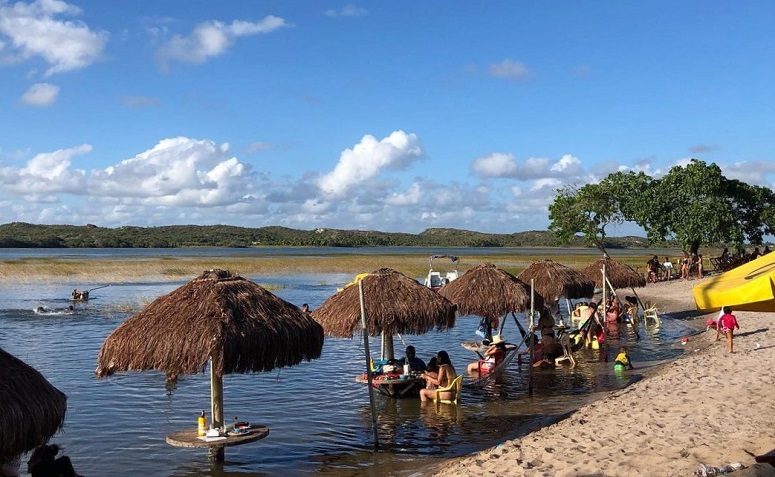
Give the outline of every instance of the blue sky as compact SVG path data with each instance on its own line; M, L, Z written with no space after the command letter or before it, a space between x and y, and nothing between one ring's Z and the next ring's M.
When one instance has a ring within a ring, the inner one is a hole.
M775 37L771 34L775 3L764 1L731 2L507 1L396 1L388 2L264 1L193 2L178 0L0 2L0 222L95 224L102 226L192 224L362 229L416 233L430 227L449 227L497 233L547 229L547 208L559 187L593 182L616 170L642 170L655 177L692 157L719 164L727 177L773 188L775 181L775 86ZM607 231L613 236L637 231L624 225Z

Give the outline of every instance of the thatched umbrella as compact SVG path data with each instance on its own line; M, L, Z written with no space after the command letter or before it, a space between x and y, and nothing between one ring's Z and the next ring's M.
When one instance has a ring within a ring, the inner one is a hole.
M455 326L455 306L445 298L417 281L389 268L382 268L371 273L359 275L356 280L330 297L311 314L320 323L328 336L352 338L356 328L360 328L363 334L373 433L375 451L378 447L376 412L374 402L368 340L368 336L382 336L387 358L394 358L392 335L397 334L423 334L434 329L440 331Z
M592 297L594 293L594 282L583 275L577 270L548 259L544 259L533 263L519 274L518 278L525 282L529 283L531 279L535 280L536 291L546 300L550 300L565 297L569 299Z
M224 270L210 270L170 293L158 298L123 323L108 336L99 351L97 373L99 378L118 371L137 370L160 370L170 376L203 372L210 362L212 420L215 428L223 424L222 378L224 374L267 371L319 358L323 343L323 331L320 325L294 305L276 296L253 282ZM215 458L222 459L222 453Z
M603 266L605 265L606 276L611 285L616 289L642 287L646 286L646 282L645 277L637 272L630 266L608 258L602 258L591 263L580 271L587 279L595 281L595 288L604 288L602 272Z
M520 312L528 310L531 305L531 297L530 286L518 278L492 264L482 264L469 269L460 277L441 288L438 293L447 298L457 306L458 312L462 315L474 315L490 319L494 319L512 312ZM543 300L539 293L535 298L537 308L543 307Z
M48 382L41 373L0 348L0 461L11 459L46 443L63 425L67 406L67 396Z
M445 298L411 278L389 268L382 268L363 277L361 281L368 311L367 332L369 336L404 334L420 335L434 329L441 331L454 326L455 320L455 306ZM330 297L311 314L322 326L327 336L352 338L355 330L361 326L361 312L358 286L348 286Z

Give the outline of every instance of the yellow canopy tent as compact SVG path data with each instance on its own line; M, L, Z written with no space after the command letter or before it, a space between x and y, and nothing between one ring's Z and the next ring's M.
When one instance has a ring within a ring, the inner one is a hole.
M750 311L775 311L775 253L770 253L705 281L692 289L697 309L702 310L717 310L724 306L730 306L733 310Z

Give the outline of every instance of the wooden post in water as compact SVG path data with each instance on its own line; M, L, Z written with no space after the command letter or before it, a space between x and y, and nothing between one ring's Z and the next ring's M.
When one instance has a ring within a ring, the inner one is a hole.
M373 388L373 376L371 366L371 360L369 346L369 337L367 327L367 319L362 281L358 281L361 316L362 332L363 336L366 362L367 376L367 382L372 422L372 426L374 445L374 451L378 450L378 437L377 418L374 399Z
M534 285L535 279L531 279L531 290L530 313L530 325L528 329L529 337L528 337L530 345L529 373L528 392L531 397L533 393L533 384L532 380L533 372L533 367L535 355L535 350L536 342L534 332L534 305L535 287Z
M223 377L218 373L214 364L216 362L222 362L222 350L218 349L210 356L210 373L211 395L211 421L213 428L220 428L223 424ZM225 459L224 447L212 447L208 449L208 460L222 463Z

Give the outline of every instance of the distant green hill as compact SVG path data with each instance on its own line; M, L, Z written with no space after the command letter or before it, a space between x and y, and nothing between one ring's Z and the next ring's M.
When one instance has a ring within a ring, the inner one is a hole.
M291 246L350 247L401 246L446 247L557 247L561 246L554 234L548 231L529 231L510 234L491 234L450 228L431 228L417 234L331 229L300 230L277 226L250 228L221 225L206 226L182 225L155 227L133 227L105 228L90 224L82 226L70 225L40 225L17 222L0 225L0 247L5 248L169 248L205 246L214 247ZM605 245L609 248L645 248L650 245L646 238L630 236L608 238ZM568 247L588 247L587 243L578 236Z

